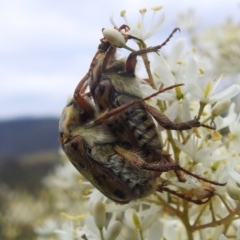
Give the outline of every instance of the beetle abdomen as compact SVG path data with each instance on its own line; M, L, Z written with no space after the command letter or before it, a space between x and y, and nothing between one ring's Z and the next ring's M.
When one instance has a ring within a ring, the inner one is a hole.
M145 108L143 104L139 104L125 110L119 117L124 124L124 128L134 135L137 145L133 147L139 148L143 151L146 156L145 160L151 162L154 161L161 161L161 145L157 131L156 126L154 123L152 118ZM116 91L113 101L114 108L121 106L125 104L140 99L123 93L116 95Z
M121 203L126 203L131 201L148 195L155 190L157 174L154 172L143 169L140 173L138 168L132 165L122 156L114 150L114 145L110 144L99 145L90 147L86 145L86 142L79 136L75 136L65 145L64 149L69 158L78 171L106 196L115 201ZM99 148L101 148L101 152L99 152Z

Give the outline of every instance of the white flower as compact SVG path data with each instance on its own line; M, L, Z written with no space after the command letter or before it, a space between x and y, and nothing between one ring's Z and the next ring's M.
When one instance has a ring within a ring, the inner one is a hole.
M198 24L198 20L195 15L194 9L190 9L183 13L179 14L178 18L177 16L176 24L181 27L182 30L191 31L192 31L196 28Z
M121 15L123 18L126 24L130 27L130 31L127 33L129 34L140 39L144 41L149 38L153 35L161 28L162 24L164 21L164 16L165 15L161 14L156 21L155 20L155 16L157 11L161 9L161 7L156 7L151 9L154 11L153 14L151 21L145 21L145 15L147 11L146 9L142 9L139 11L141 16L137 23L134 24L134 23L129 22L126 15L126 11L122 10ZM112 16L110 19L110 20L114 27L118 27L117 26L114 21ZM154 23L153 23L154 21L156 22Z
M154 80L157 86L160 86L161 83L165 86L170 86L176 84L182 83L185 85L181 88L184 96L191 89L188 87L188 83L196 83L198 76L198 72L196 60L193 58L192 53L186 54L183 52L185 43L185 39L179 39L173 44L170 56L167 60L160 54L154 54L154 65L153 72Z
M217 127L217 130L224 129L222 128L228 127L232 128L232 125L233 127L235 120L236 122L237 115L235 111L235 104L236 103L232 102L229 108L228 114L226 116L222 117L223 116L218 116L214 118L214 121ZM233 132L238 132L234 130L233 130ZM234 141L234 137L232 140ZM232 144L230 141L230 145ZM231 136L231 133L230 134Z
M200 84L193 86L191 93L191 95L195 96L197 100L201 101L203 103L213 103L226 100L232 98L238 94L240 90L240 86L237 84L235 84L225 89L218 93L216 93L216 90L217 88L220 84L223 78L222 74L219 79L213 79L207 82L205 86L201 87Z
M57 223L52 219L46 219L42 224L35 227L34 229L35 233L39 234L40 235L47 235L52 233L57 227Z
M215 239L226 240L228 236L240 238L240 221L238 217L240 206L239 198L240 194L240 158L239 154L240 138L240 115L237 115L234 104L229 105L232 97L239 93L240 86L236 84L224 89L219 88L223 77L211 79L206 69L213 66L212 62L205 68L197 52L184 50L186 43L185 39L180 39L173 43L170 54L163 55L162 51L157 54L152 54L153 58L150 62L150 69L153 76L154 84L148 84L152 79L146 80L142 77L140 87L143 92L143 96L148 96L158 89L181 83L185 85L176 87L146 101L160 111L159 115L163 113L172 121L178 123L187 121L197 116L202 123L208 125L210 121L214 120L217 130L200 127L185 131L160 129L159 136L161 143L158 149L160 153L162 148L164 154L171 154L173 161L177 161L181 167L186 169L187 171L169 171L161 175L149 188L153 191L150 196L132 201L127 204L118 204L107 198L86 180L79 185L78 181L81 176L71 165L66 163L56 169L55 173L45 178L44 183L54 203L46 209L52 209L52 219L56 219L55 223L50 220L43 223L42 227L35 228L35 232L43 236L51 231L55 226L58 239L82 239L129 240L136 239L141 240L174 239L178 240L187 239ZM146 22L146 9L141 9L140 14L140 19L136 24L132 24L127 20L126 12L122 11L122 16L126 24L131 27L128 33L145 41L159 30L164 20L163 14L155 18L158 13L154 12L153 21ZM106 39L118 47L125 47L124 34L112 29L105 29L103 33ZM66 222L60 218L58 213L63 210L70 212L77 211L80 216L84 216L83 220L70 216ZM21 204L15 209L13 203L7 197L8 215L16 209L21 217L24 211L18 209L23 205ZM204 178L221 183L227 182L227 186L220 186L208 183ZM225 134L226 129L220 133L216 131L229 125L230 134ZM4 222L10 223L15 218L4 216ZM200 206L192 202L209 200L208 202ZM188 175L187 170L202 177ZM221 114L231 105L226 116ZM140 186L136 184L133 191L137 191ZM143 170L139 167L139 176ZM162 184L166 188L162 188L158 184ZM62 228L56 226L57 221ZM112 17L111 22L116 26ZM153 10L159 10L159 6ZM130 164L126 158L126 164ZM121 182L128 187L127 183ZM150 85L156 87L151 89Z
M229 127L229 131L230 131L229 135L231 139L230 143L230 147L235 151L238 153L240 152L239 145L240 147L240 113L235 119L235 121L230 124Z
M107 228L105 225L102 229L102 234L104 238L104 239L109 240L122 239L121 237L119 238L118 236L121 230L121 224L119 221L115 221L114 218L111 218L109 222ZM85 220L85 225L83 228L83 230L88 240L102 239L101 236L100 230L96 225L96 223L93 217L92 216L88 216Z
M60 240L74 240L76 239L83 240L84 232L79 228L75 228L75 227L72 221L67 221L63 223L62 228L63 229L58 229L54 231L59 237Z
M141 202L138 208L138 211L132 208L126 210L124 214L124 222L126 226L134 231L142 232L144 236L146 235L151 236L152 234L148 230L152 228L151 227L157 220L161 215L160 209L159 207L152 204ZM158 228L158 236L162 236L162 230ZM156 230L157 229L153 230L156 231Z
M226 89L225 89L218 93L215 93L217 88L220 84L223 78L222 74L218 79L207 80L209 81L203 86L202 82L206 82L202 78L199 73L200 69L196 61L191 54L187 55L183 53L185 42L182 38L181 40L177 40L173 46L169 61L167 61L160 55L155 54L155 62L156 66L153 70L153 75L157 86L162 83L166 86L182 83L185 85L181 87L181 92L184 98L188 92L196 101L200 101L204 103L214 103L220 101L228 100L232 98L238 94L240 90L240 86L237 84L235 84ZM188 100L192 100L191 98Z
M163 232L163 223L162 225L159 221L155 221L157 222L154 222L151 226L148 231L147 238L147 239L151 240L149 239L154 240L158 240L162 238Z
M229 177L237 183L240 184L240 173L239 173L235 170L234 169L240 161L240 160L239 156L237 160L236 158L236 160L231 162L231 163L225 165L225 168L227 172L229 175Z
M89 203L92 204L96 202L96 201L100 201L105 202L109 199L103 195L99 190L95 188L91 185L91 189L88 195L87 196Z
M106 240L111 240L116 239L119 234L120 234L122 226L121 222L117 221L113 221L115 222L111 222L108 227L107 230L106 236Z
M63 163L64 164L58 165L55 169L55 170L54 174L48 176L43 180L43 184L48 187L55 188L65 188L67 189L75 183L76 183L76 179L79 177L79 173L78 172L74 167L69 160L68 160Z

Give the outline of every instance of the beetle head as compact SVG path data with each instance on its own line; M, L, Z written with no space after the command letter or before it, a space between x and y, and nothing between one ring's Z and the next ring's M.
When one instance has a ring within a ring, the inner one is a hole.
M64 109L63 109L59 124L59 136L62 146L69 140L71 139L72 133L77 127L82 126L83 126L94 119L94 115L95 113L94 108L89 101L86 100L85 103L84 107L80 107L78 103L73 99L71 99Z

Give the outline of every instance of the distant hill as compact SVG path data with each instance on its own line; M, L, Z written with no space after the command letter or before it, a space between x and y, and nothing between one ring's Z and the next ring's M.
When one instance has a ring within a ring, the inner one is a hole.
M20 158L26 155L42 152L58 151L59 147L58 136L58 123L59 119L55 118L28 118L24 119L18 119L7 121L0 121L0 161L7 160L12 160Z
M13 189L18 188L26 189L31 191L31 194L41 188L41 179L54 169L54 168L60 161L58 135L58 118L26 118L24 119L17 119L9 121L0 121L0 184L2 182L8 185Z

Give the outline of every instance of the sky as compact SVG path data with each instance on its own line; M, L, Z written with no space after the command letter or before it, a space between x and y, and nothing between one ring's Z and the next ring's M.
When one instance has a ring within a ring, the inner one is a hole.
M163 5L162 11L166 14L163 30L167 32L166 36L177 26L176 19L178 14L186 12L190 8L194 9L200 21L200 27L204 27L223 23L228 16L239 20L239 0L194 0L154 0L150 1L144 0L122 0L102 1L90 0L86 1L74 0L65 1L61 0L10 0L0 0L0 110L0 120L4 120L19 117L59 117L68 97L71 96L78 82L87 72L92 59L102 36L101 29L105 27L112 27L109 20L111 14L120 26L123 22L118 13L123 9L127 10L128 17L137 20L139 16L138 10L144 7L148 9L154 6Z

